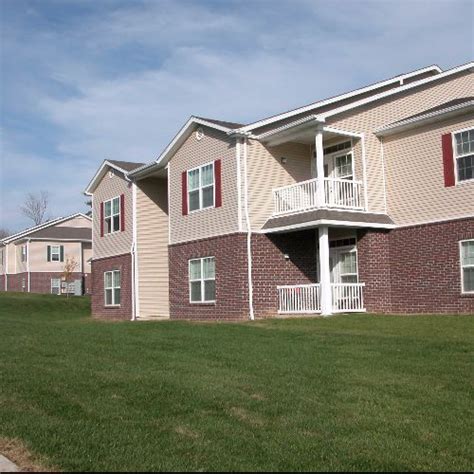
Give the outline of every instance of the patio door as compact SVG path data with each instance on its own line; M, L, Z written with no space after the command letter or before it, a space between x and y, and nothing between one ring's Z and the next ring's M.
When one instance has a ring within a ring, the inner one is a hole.
M357 253L355 247L341 247L339 248L331 248L329 258L331 282L336 284L347 283L358 283Z

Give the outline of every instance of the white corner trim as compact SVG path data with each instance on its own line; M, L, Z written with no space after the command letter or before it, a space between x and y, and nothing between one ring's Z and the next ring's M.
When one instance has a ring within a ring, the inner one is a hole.
M387 199L387 193L386 174L385 159L384 152L383 137L380 137L381 153L382 178L383 185L384 191L384 206L385 212L386 214L388 210Z
M138 277L139 267L138 257L137 230L137 186L135 182L132 182L132 213L133 217L132 222L133 222L132 241L131 255L132 259L132 321L138 320L140 312L139 289L139 281Z
M31 291L31 282L30 263L30 241L28 238L26 245L26 249L27 256L26 254L27 261L26 259L27 267L27 283L28 293L32 292Z
M366 153L365 138L365 134L362 134L361 139L362 164L363 171L364 193L364 206L366 211L368 211L369 207L368 194L368 187L367 170Z
M245 136L243 145L244 149L244 154L243 158L244 162L244 178L245 182L244 195L245 206L244 204L247 233L247 265L248 275L249 309L249 319L253 321L255 319L253 303L253 292L252 269L252 262L251 239L252 235L250 218L249 213L248 190L248 172L247 167L248 149L248 140Z
M238 227L238 232L242 232L243 227L242 224L242 191L241 187L242 185L241 172L242 172L241 168L241 164L240 153L241 149L240 138L236 136L236 155L237 177L237 195Z

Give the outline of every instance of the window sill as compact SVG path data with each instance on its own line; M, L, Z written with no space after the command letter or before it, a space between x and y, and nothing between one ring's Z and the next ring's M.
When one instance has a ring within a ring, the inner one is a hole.
M121 307L120 303L119 305L104 305L104 308L112 309L116 309Z
M461 294L461 298L474 298L474 292L462 292Z
M192 305L209 306L214 306L216 305L216 301L212 301L196 302L190 301L189 303Z
M190 215L202 212L208 210L212 209L216 209L216 206L214 205L212 206L211 206L194 210L190 211L188 211L188 215Z
M474 184L474 179L470 179L466 180L458 181L456 183L456 186L462 186L472 184Z

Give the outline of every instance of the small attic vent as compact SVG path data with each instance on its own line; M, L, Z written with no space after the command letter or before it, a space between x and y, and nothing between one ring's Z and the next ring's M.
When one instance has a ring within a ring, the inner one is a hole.
M204 137L204 131L202 127L200 127L196 130L196 134L195 135L197 140L199 141L203 139Z
M108 173L109 178L113 178L115 174L114 170L110 170Z

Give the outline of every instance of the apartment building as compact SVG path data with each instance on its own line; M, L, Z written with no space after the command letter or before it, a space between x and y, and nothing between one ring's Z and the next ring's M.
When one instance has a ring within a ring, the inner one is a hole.
M8 291L57 294L82 294L91 292L90 278L92 254L92 219L86 215L78 213L67 217L58 218L15 234L0 241L0 291ZM73 270L70 281L64 281L64 270L66 262L75 262L71 268Z
M99 317L198 319L250 319L287 314L329 314L361 311L392 313L474 313L474 62L445 71L434 65L246 125L192 116L157 159L149 164L104 161L85 192L93 197L93 313Z

